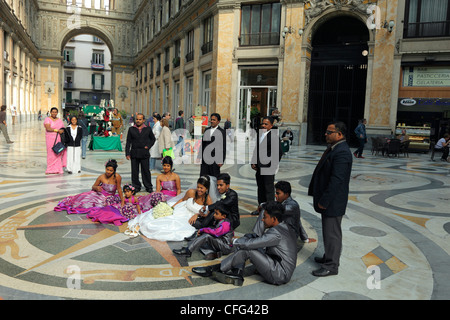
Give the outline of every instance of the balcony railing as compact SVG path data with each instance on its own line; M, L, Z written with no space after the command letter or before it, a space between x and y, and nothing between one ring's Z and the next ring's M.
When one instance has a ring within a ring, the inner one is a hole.
M194 60L194 51L189 52L187 55L186 53L185 59L186 57L186 62L190 62L190 61Z
M415 23L405 22L404 27L404 38L430 37L446 37L450 36L450 22L448 19L447 21L423 22L419 22Z
M254 46L275 45L279 45L280 39L280 33L278 32L273 32L271 33L265 33L245 34L241 34L240 39L240 45L243 46Z
M210 41L202 45L201 50L203 55L208 53L212 51L213 49L213 41Z
M65 67L71 68L75 68L76 67L76 63L73 61L65 61L64 66Z

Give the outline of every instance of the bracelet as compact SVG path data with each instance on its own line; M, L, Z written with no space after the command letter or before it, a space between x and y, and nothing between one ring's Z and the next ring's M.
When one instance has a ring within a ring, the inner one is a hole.
M58 132L58 130L56 129L52 130L55 132Z

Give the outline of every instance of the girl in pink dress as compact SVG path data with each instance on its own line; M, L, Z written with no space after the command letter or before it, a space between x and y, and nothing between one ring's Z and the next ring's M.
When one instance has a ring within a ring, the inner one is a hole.
M105 173L99 176L92 187L92 190L73 196L69 196L62 200L58 204L54 209L54 211L66 211L70 214L85 214L97 207L103 207L115 203L122 203L123 195L121 185L121 178L120 174L116 173L117 165L116 160L109 160L105 166ZM116 195L116 191L118 191L118 195Z
M64 131L64 124L61 119L57 118L58 112L57 108L53 107L50 112L50 116L45 119L44 122L46 142L47 154L47 163L46 174L64 174L63 167L67 166L67 160L66 149L57 155L52 149L55 143L56 138L56 143L61 141L61 135Z
M125 185L123 188L123 192L124 196L122 202L113 201L108 206L102 207L93 208L86 216L91 219L95 222L99 222L105 224L111 223L118 226L129 220L134 218L141 213L141 209L139 203L139 198L135 196L135 188L131 185ZM107 199L107 204L110 202L111 198Z

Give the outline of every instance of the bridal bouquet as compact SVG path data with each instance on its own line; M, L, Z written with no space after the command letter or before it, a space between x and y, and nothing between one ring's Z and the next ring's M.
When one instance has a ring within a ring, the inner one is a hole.
M153 211L152 213L154 218L157 219L162 217L169 216L173 214L173 208L169 206L166 202L159 202L154 208L153 206Z

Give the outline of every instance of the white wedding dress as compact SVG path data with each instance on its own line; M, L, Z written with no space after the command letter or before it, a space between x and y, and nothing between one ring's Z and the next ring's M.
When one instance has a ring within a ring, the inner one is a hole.
M193 226L189 224L189 219L201 209L204 205L197 204L194 200L194 198L190 198L181 202L174 207L173 215L162 217L155 219L153 216L153 210L146 211L137 216L133 219L128 221L128 229L134 229L135 225L139 225L139 232L148 238L163 241L183 241L185 237L191 236L196 230ZM185 195L181 194L171 199L167 203L171 206ZM214 203L217 199L217 192L212 192L210 195ZM214 191L216 187L215 181L211 181L211 190Z

